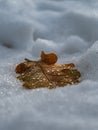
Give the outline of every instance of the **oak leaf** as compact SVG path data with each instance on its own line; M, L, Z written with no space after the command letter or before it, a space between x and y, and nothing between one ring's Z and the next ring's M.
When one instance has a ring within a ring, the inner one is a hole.
M79 82L79 79L81 75L79 71L76 69L74 64L73 63L67 64L63 64L61 65L55 64L58 58L56 54L52 53L48 54L45 54L42 50L41 55L41 59L37 61L33 61L26 59L25 58L25 62L21 63L18 66L17 64L15 71L20 75L17 78L25 83L22 85L26 88L33 89L35 88L48 87L49 89L57 87L61 87L71 84L69 85L74 84Z

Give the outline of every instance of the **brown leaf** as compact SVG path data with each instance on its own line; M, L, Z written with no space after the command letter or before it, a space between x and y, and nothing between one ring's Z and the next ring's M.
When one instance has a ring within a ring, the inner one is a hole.
M60 87L71 84L74 84L79 82L79 77L81 76L80 72L76 69L75 70L75 65L72 63L68 64L64 64L60 65L54 64L57 60L57 58L56 54L52 53L48 54L45 54L42 50L41 55L41 60L37 61L33 61L26 59L26 61L16 66L16 73L19 73L18 79L23 81L24 82L23 86L30 89L45 87L51 88Z
M49 65L54 64L56 63L58 58L56 54L52 53L48 54L45 54L43 50L41 53L41 61L42 61L47 64Z

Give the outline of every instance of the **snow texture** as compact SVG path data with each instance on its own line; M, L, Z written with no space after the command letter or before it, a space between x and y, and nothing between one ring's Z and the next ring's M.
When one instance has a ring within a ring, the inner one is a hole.
M34 0L0 0L0 130L98 130L98 66L98 0ZM15 69L16 65L24 60L24 58L28 58L32 60L38 59L40 54L43 49L46 52L54 52L58 54L59 59L58 63L74 63L80 71L82 76L79 84L50 90L46 88L31 90L26 90L22 87L22 83L16 79Z

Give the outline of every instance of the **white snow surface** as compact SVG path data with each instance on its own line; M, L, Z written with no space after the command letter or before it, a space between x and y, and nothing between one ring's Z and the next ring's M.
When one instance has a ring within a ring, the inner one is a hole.
M0 130L98 130L98 1L96 0L31 0L0 0ZM15 69L16 65L24 61L24 58L28 58L32 60L36 60L39 59L40 51L44 50L46 53L53 52L57 53L59 58L58 63L74 63L81 73L80 83L79 84L50 90L46 88L37 89L33 90L27 90L22 87L22 83L16 79Z

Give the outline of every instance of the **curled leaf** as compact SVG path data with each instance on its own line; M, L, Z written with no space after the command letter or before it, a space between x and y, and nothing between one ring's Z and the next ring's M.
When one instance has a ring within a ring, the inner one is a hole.
M17 78L22 81L23 81L24 84L22 85L26 88L32 89L36 88L45 87L51 88L60 87L70 84L74 84L79 82L79 79L81 75L79 71L76 69L74 64L72 63L68 64L64 64L60 65L55 64L57 60L57 58L56 54L52 53L48 54L45 54L42 50L41 55L41 60L37 61L33 61L26 59L26 61L17 65L15 71L20 75Z
M56 54L52 53L48 54L45 54L43 50L41 53L41 61L42 61L47 64L49 65L54 64L56 63L58 58Z

